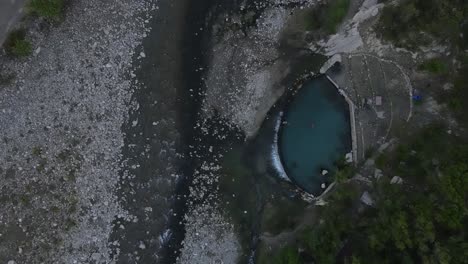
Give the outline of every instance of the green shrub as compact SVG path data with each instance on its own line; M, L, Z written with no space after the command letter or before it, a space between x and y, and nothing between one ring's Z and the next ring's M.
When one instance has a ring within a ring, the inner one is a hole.
M282 249L278 255L276 257L274 263L277 264L298 264L303 263L300 259L300 257L298 251L298 250L293 247L287 247L283 249Z
M315 9L314 9L307 13L307 14L305 17L304 24L305 30L311 31L320 29L322 25L322 20L321 22L320 14L319 10Z
M5 49L7 53L14 56L23 57L30 55L32 51L32 46L30 42L25 39L26 35L25 31L21 29L13 31L9 34L9 35L5 43Z
M465 58L461 59L462 65L456 74L454 78L454 87L446 93L445 103L447 103L450 109L459 122L463 127L468 127L468 115L465 113L468 113L468 103L466 99L468 95L467 82L468 84L468 60Z
M28 7L29 7L30 12L35 14L41 17L51 20L57 20L61 17L64 6L64 0L31 0Z
M349 0L333 0L329 5L326 10L325 13L325 19L324 28L327 32L328 33L332 34L336 33L338 27L342 22L348 11L350 2Z
M425 71L435 74L444 74L448 73L448 68L447 64L440 59L438 58L435 58L427 60L426 61L422 63L419 67L419 69Z
M333 175L335 181L339 183L345 182L346 180L350 179L354 176L356 172L356 168L350 164L346 162L347 161L343 158L344 159L340 159L335 162L336 170Z
M349 8L350 2L349 0L329 0L326 4L319 7L311 11L307 16L304 22L306 30L317 30L322 29L328 34L332 34L336 33L338 27L342 22L347 13Z
M377 168L381 169L385 167L387 164L389 156L388 158L388 156L384 154L380 154L375 160L375 164Z

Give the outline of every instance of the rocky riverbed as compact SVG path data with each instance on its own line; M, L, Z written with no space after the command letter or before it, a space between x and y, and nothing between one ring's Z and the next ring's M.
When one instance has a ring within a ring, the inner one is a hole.
M138 57L144 57L144 53L134 54L146 34L145 28L156 5L146 1L74 1L68 6L66 19L58 25L50 25L43 21L26 21L28 35L34 44L33 55L25 59L13 59L5 55L0 57L2 76L9 76L0 83L0 127L2 136L0 158L0 263L78 263L111 262L113 258L110 248L115 243L109 239L116 215L128 221L137 221L135 217L127 213L117 201L117 192L122 156L121 149L124 145L124 135L121 129L128 119L129 109L139 107L130 100L133 90L137 87L132 80L132 60Z

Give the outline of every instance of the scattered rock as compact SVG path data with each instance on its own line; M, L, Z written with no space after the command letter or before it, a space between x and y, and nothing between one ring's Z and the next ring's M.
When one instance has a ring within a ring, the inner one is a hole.
M369 206L373 206L374 205L374 201L370 195L366 190L361 196L360 199L361 202Z
M319 199L315 201L315 205L320 206L324 206L328 204L327 202L322 199Z
M142 242L140 242L139 247L141 249L146 249L146 245Z
M380 179L383 175L383 174L382 170L378 169L375 169L374 174L374 178L376 179Z
M398 176L394 176L391 180L390 183L393 184L399 184L403 183L403 179L402 178Z
M95 261L99 261L101 257L101 254L99 253L94 253L91 255L91 259Z

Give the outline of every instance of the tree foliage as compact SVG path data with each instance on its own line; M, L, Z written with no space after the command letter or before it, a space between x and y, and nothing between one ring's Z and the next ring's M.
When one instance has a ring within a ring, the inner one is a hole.
M312 256L316 263L461 263L468 263L468 145L463 140L447 134L440 126L431 126L406 141L387 158L388 167L383 167L384 174L391 174L398 170L404 179L404 184L391 184L389 179L383 178L376 181L372 195L376 204L359 213L355 209L358 196L343 184L336 191L322 213L323 218L320 224L309 229L300 240L305 251L300 257ZM418 168L418 172L425 175L416 175L410 166L394 167L398 164L411 164L410 159Z
M350 0L329 0L313 10L311 12L307 17L305 22L307 30L322 30L328 34L332 34L336 33L339 26L343 21L348 11L350 4Z
M438 58L434 58L425 61L421 64L419 68L424 71L426 71L433 74L438 74L438 75L442 74L446 74L448 71L448 67L446 63L440 59Z
M383 10L380 22L382 36L386 39L392 41L398 45L413 48L424 42L424 40L428 40L427 36L428 34L441 40L450 41L454 43L461 43L463 40L459 33L464 29L463 25L468 11L468 3L463 0L402 0L395 4L388 3Z

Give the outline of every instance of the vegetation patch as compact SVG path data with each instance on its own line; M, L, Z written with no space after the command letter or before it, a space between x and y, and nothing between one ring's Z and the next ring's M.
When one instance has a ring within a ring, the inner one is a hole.
M19 30L12 31L5 42L4 46L7 53L13 56L22 57L29 56L32 52L32 46L30 42L26 40L26 34L25 30L21 29L17 29Z
M329 33L336 33L338 27L342 22L348 11L350 2L349 0L333 0L326 9L325 12L325 21L324 26L325 30Z
M283 249L280 252L276 257L273 263L276 264L297 264L301 263L300 256L296 248L292 247L287 247Z
M307 30L323 30L328 34L332 34L336 33L339 26L342 22L347 13L349 8L350 2L349 0L331 0L326 3L311 11L307 17L305 22L305 26Z
M440 97L440 99L442 102L447 104L449 108L457 119L460 125L464 127L468 127L468 115L465 113L468 113L468 101L465 99L468 98L468 58L462 56L461 60L461 66L456 73L451 76L451 82L453 82L453 88L447 91L444 91Z
M349 163L343 158L335 162L336 170L333 174L334 181L338 183L341 183L352 178L355 174L357 170L356 167Z
M468 2L461 0L401 0L396 4L388 3L384 8L380 20L380 31L383 38L393 42L398 46L410 48L416 48L421 45L428 44L432 37L455 44L463 42L463 38L459 34L463 28L463 23L468 12Z
M7 85L9 85L14 81L15 77L13 74L3 73L0 72L0 86Z
M358 263L467 263L468 257L468 142L447 133L442 125L433 125L402 141L398 147L386 154L383 172L387 177L383 177L373 183L374 187L370 194L374 202L373 206L364 207L359 202L359 192L353 191L348 184L340 184L323 210L320 224L311 226L300 239L296 248L302 248L298 261L293 253L287 253L291 249L284 249L284 256L291 256L292 262L283 261L278 263L312 263ZM395 175L400 175L404 181L400 184L391 184L391 178Z
M58 20L61 18L65 3L64 0L31 0L28 6L29 11L32 13L49 20Z
M448 73L448 66L444 61L439 58L435 58L424 61L422 64L419 65L419 69L434 74L439 75Z

